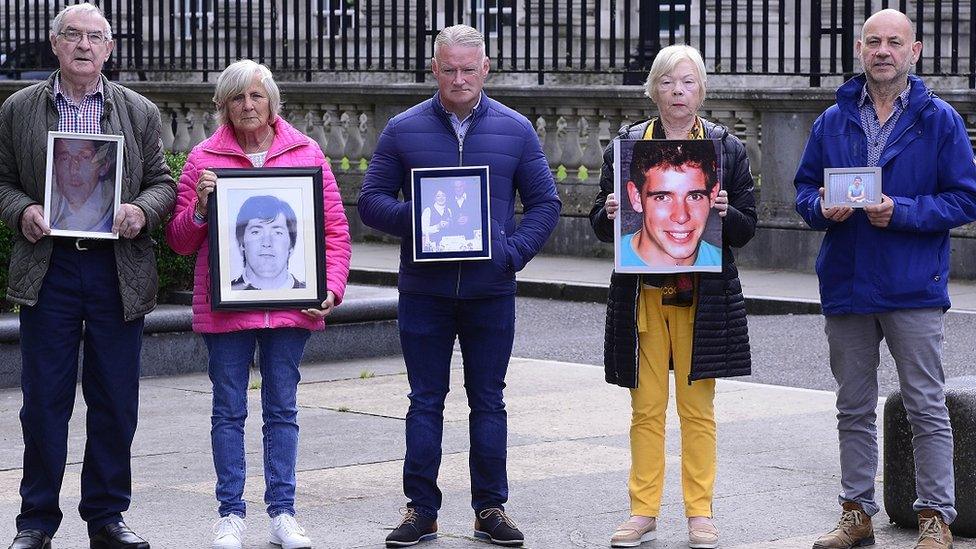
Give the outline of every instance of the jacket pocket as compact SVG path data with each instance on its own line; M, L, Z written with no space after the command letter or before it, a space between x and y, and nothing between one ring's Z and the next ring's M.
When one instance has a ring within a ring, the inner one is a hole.
M503 229L500 229L498 223L493 219L490 234L490 244L492 248L492 262L496 264L501 271L508 273L514 272L511 261L510 251L509 253L507 238Z

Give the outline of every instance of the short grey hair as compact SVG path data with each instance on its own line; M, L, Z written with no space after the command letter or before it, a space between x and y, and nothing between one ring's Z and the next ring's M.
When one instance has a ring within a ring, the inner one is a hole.
M53 38L59 35L63 30L65 18L68 14L78 12L96 15L102 19L105 23L105 27L104 31L106 40L112 40L112 34L111 26L101 9L93 4L85 2L78 4L67 6L60 11L54 18L51 23L50 36Z
M243 59L229 65L219 76L216 83L213 101L217 109L218 122L223 125L229 122L227 114L229 101L234 97L243 93L250 85L255 75L259 76L268 96L272 119L279 114L281 104L280 91L270 70L264 65L249 59Z
M480 51L483 59L486 55L484 38L481 32L470 26L462 24L457 24L443 29L438 34L434 42L434 55L435 59L441 47L459 46L464 47L477 47Z
M657 83L664 75L670 72L682 61L690 61L698 74L699 84L701 91L701 102L705 99L707 75L701 54L694 47L686 45L671 45L660 50L653 63L645 83L645 94L657 105ZM701 104L695 106L696 109L700 108Z

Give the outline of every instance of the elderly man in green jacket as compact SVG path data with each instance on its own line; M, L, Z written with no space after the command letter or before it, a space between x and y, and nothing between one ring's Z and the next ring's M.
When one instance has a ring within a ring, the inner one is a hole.
M163 157L159 109L142 96L104 78L100 70L113 50L111 27L99 9L91 4L76 4L63 9L52 22L50 39L61 68L49 79L16 92L0 106L0 219L15 232L9 270L8 300L20 304L23 406L20 413L25 445L21 511L11 549L48 548L62 518L58 499L66 462L68 423L74 403L79 346L84 339L82 388L87 407L87 438L81 478L80 516L87 522L92 549L145 549L150 545L126 527L121 514L128 509L131 492L130 448L137 422L141 340L144 315L154 308L158 279L150 230L159 225L175 203L175 185ZM71 238L52 235L44 216L47 133L51 131L123 136L123 153L120 198L111 231L118 238Z

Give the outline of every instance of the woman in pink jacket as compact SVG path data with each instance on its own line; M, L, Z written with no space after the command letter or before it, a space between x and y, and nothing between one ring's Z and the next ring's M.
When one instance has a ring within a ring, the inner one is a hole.
M271 520L270 541L287 549L311 547L311 542L294 518L295 476L298 436L296 392L300 378L299 363L311 331L324 329L324 318L341 302L347 280L351 249L347 222L334 176L318 144L279 117L280 93L268 68L247 59L229 65L217 79L214 99L221 124L212 136L195 147L190 153L180 179L175 213L167 228L167 242L178 254L196 254L193 305L193 329L204 337L209 353L209 374L213 385L212 442L220 520L215 524L213 548L241 548L246 507L242 498L245 478L244 426L247 413L248 372L256 345L259 349L262 389L265 500ZM211 310L208 253L207 201L217 182L211 168L311 167L322 166L326 251L327 298L318 309L232 312Z

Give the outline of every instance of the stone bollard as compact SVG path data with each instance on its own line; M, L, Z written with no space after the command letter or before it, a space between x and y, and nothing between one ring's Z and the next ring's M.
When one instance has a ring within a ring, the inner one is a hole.
M966 537L976 537L976 376L949 379L946 386L946 402L953 430L954 446L955 502L958 517L949 527L955 535ZM912 442L912 433L900 391L896 391L887 398L884 408L884 505L891 522L907 528L917 528L918 523L917 514L913 509L913 504L916 499L914 460Z

